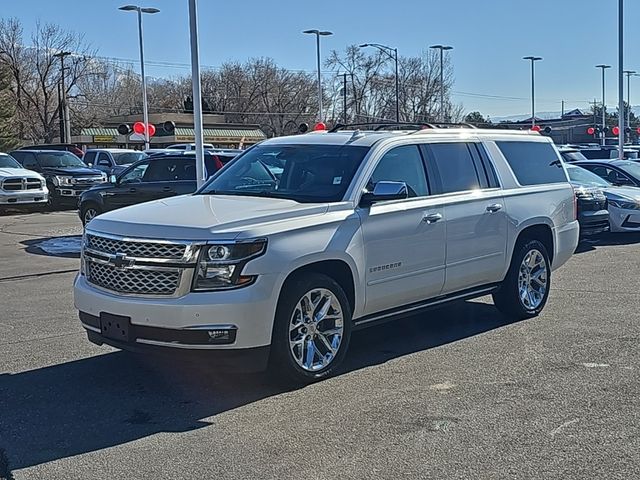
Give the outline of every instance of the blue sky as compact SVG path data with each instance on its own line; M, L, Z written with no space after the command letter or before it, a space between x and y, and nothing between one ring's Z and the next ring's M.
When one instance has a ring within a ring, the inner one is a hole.
M447 0L407 0L385 1L377 0L269 1L245 0L239 1L199 0L201 64L216 66L228 60L244 60L251 57L270 56L285 68L314 71L315 49L313 37L300 34L303 29L318 28L334 31L334 36L323 39L324 52L363 42L377 42L397 47L402 55L416 55L435 42L453 45L452 57L455 73L454 101L462 103L467 111L478 110L493 117L529 112L529 64L520 58L529 54L545 57L536 67L537 111L560 111L560 101L565 99L567 108L588 108L587 102L600 97L600 73L593 65L604 62L615 66L607 72L607 104L613 106L617 98L617 0ZM138 56L135 15L116 10L127 1L115 0L1 0L0 17L20 17L28 33L37 20L52 22L82 33L102 56L136 60ZM188 0L149 0L142 6L156 6L162 13L145 17L145 52L148 60L184 64L173 67L148 66L149 76L171 76L189 73ZM640 2L626 0L626 68L640 71ZM632 79L632 105L640 104L640 80Z

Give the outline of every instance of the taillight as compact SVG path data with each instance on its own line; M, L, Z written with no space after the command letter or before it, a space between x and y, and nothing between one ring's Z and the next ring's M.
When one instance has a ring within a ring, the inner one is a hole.
M574 220L577 220L578 218L578 200L576 194L574 190L573 201L573 206L574 216Z

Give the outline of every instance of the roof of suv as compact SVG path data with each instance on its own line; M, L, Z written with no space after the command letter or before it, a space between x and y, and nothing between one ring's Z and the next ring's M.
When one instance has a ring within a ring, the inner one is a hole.
M341 145L348 144L356 146L371 146L380 140L392 138L400 138L411 136L417 139L446 137L453 138L485 137L489 139L499 137L526 137L533 140L546 138L535 132L515 130L458 128L427 128L418 130L413 129L405 130L340 130L335 132L325 131L317 131L304 134L272 138L264 141L270 144L326 144Z

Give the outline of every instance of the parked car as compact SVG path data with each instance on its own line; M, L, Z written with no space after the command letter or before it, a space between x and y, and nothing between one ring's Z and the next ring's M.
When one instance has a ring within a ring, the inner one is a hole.
M118 174L125 170L128 166L148 156L145 152L127 149L120 149L112 148L110 149L88 149L85 153L83 160L88 166L102 171L109 175L114 174Z
M105 173L95 169L89 168L76 156L67 151L33 150L17 150L10 153L24 168L38 172L46 179L46 184L49 191L48 205L52 208L77 205L77 197L84 191L92 186L106 182L107 178Z
M577 162L574 164L584 168L594 173L600 177L606 180L614 186L627 186L640 187L640 163L627 160L596 160L590 161Z
M119 176L112 175L109 182L87 190L80 196L78 204L81 221L85 225L99 214L115 209L135 204L177 195L182 195L195 192L197 187L196 174L195 155L184 152L176 152L172 154L152 156L139 161L125 169ZM207 176L211 176L223 166L219 159L215 155L205 154L205 166Z
M166 149L175 150L179 150L188 151L195 150L197 144L193 143L180 143L178 144L173 144L166 147ZM215 148L212 144L206 143L204 143L203 146L204 149L213 149Z
M617 146L613 145L604 145L606 146L581 148L580 151L586 159L602 160L611 159L617 159L618 155ZM624 153L625 159L638 159L638 150L627 148L625 146Z
M31 208L46 205L48 198L48 191L44 177L33 171L25 169L11 156L0 152L0 212L7 207L15 208L18 207L24 207Z
M333 374L347 355L351 331L452 301L492 294L497 308L512 318L528 318L540 314L549 297L551 273L572 257L579 235L574 193L556 149L547 137L522 131L429 128L418 132L347 130L273 138L252 147L210 179L197 193L128 207L98 216L86 226L81 269L75 281L75 305L91 342L144 352L186 352L217 358L218 367L244 365L255 370L267 365L276 376L298 383L316 381Z
M583 161L587 159L581 151L581 149L576 147L558 146L558 150L563 158L564 162L568 162Z
M79 158L83 158L84 152L78 145L74 144L68 144L63 143L59 144L46 144L32 145L20 147L20 150L48 150L67 151L72 153Z
M617 187L608 182L590 171L581 167L573 165L567 165L567 171L571 182L575 185L579 185L586 189L593 188L601 189L606 197L607 201L607 209L609 213L609 224L611 232L636 232L640 231L640 188L636 187Z

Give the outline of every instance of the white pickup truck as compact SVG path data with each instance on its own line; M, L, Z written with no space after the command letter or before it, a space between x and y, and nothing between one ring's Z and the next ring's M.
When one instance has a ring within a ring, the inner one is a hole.
M277 138L260 143L233 160L196 193L115 210L92 219L85 230L81 269L75 281L75 303L90 341L124 349L175 353L187 351L207 358L216 357L220 365L270 369L278 375L296 382L316 381L334 373L346 355L352 330L447 302L492 294L497 309L515 318L533 317L542 311L550 292L551 272L569 260L579 241L575 196L558 153L550 140L536 133L462 128L432 128L407 130L340 130Z
M44 177L33 171L25 169L11 156L0 152L0 213L5 208L19 208L24 207L31 208L40 206L43 207L47 204L49 192Z

